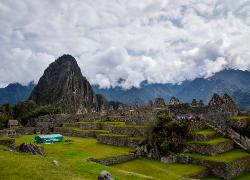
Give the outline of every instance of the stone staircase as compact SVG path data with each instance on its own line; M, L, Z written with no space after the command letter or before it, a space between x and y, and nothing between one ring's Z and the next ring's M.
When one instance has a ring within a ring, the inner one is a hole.
M55 128L55 132L60 133L64 135L71 136L86 137L97 138L98 142L111 145L122 146L136 147L143 139L146 133L147 127L142 125L135 125L127 124L126 122L122 121L95 121L97 122L81 121L83 122L68 123L64 123L62 127L59 127Z
M179 161L186 163L198 164L204 166L208 168L211 174L224 179L231 179L244 173L250 171L250 154L244 150L235 148L235 143L230 138L224 137L216 131L208 127L208 128L197 130L192 131L192 140L188 141L186 145L188 152L181 155L184 158L179 158Z

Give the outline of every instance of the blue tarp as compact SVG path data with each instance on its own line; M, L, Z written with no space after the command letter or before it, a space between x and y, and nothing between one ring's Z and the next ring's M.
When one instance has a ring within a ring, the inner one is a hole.
M49 143L60 142L64 140L64 139L63 135L59 134L52 134L50 135L39 135L35 137L36 144L37 143Z

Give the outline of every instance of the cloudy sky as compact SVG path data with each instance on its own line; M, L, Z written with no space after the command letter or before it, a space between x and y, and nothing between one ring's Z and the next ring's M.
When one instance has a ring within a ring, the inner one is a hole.
M214 73L226 68L250 70L250 0L116 0L14 0L0 0L0 88L12 82L18 82L25 84L33 80L37 82L47 66L62 54L71 54L76 58L84 76L93 84L98 84L102 87L117 86L120 78L125 79L121 85L123 88L138 87L142 81L146 80L151 83L179 83L186 79L193 79L197 77L209 77Z

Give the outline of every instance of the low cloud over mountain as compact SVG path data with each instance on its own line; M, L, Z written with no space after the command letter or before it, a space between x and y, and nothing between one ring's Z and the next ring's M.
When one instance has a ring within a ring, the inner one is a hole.
M45 0L41 1L26 0L22 1L0 1L0 26L5 28L0 28L0 74L1 78L0 83L2 87L12 82L28 83L33 80L37 81L47 66L62 54L67 53L74 55L83 71L83 75L93 84L98 84L102 87L109 87L119 85L126 89L139 86L141 82L146 81L150 83L178 83L188 79L193 79L199 77L208 77L221 70L228 68L246 70L250 70L250 55L249 51L250 43L250 2L246 0L238 1L219 0L211 1L188 0L184 1L150 0L136 1L132 0L120 1L111 0L59 1L53 1ZM124 79L121 84L120 79Z

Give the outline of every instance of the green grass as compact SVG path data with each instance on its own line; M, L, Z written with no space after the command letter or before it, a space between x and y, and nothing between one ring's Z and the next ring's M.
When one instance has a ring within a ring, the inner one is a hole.
M205 130L193 131L194 136L195 135L197 134L198 135L213 135L217 134L217 132L211 129L203 129Z
M239 159L245 158L249 158L250 156L250 154L242 150L238 149L235 149L224 153L213 156L202 155L197 153L185 153L195 159L198 159L211 161L220 162L229 163Z
M4 137L0 137L0 141L3 140L10 140L14 138Z
M100 134L100 136L104 136L117 137L128 137L130 135L126 134Z
M238 116L234 116L230 117L230 120L238 120L236 121L241 120L250 120L250 115L240 115Z
M136 160L111 167L98 164L87 160L90 158L106 158L121 155L131 154L129 153L135 149L126 147L119 147L97 143L96 139L89 138L69 137L65 137L65 139L70 139L74 142L63 142L51 144L42 144L46 152L46 156L36 156L25 153L20 153L5 151L5 146L0 146L0 179L9 180L63 180L72 179L76 180L80 179L89 180L96 180L99 173L103 170L107 170L114 176L116 180L134 180L153 179L149 177L161 180L169 179L178 180L184 179L181 177L192 175L204 170L202 166L175 164L164 164L157 161L146 159L142 159ZM26 135L16 139L16 144L19 145L24 142L34 142L34 135ZM55 166L52 162L54 160L59 160L59 167Z
M103 124L118 125L124 125L127 123L123 121L98 121L100 122L96 121L94 122L75 122L78 124Z
M113 168L105 166L95 163L87 161L88 158L106 158L114 156L130 154L133 149L132 148L111 146L109 145L100 144L94 139L89 138L69 137L65 137L65 139L71 139L75 142L70 143L66 142L62 142L53 144L43 144L46 152L46 156L35 156L24 153L18 153L14 152L4 151L5 147L0 145L0 175L0 179L11 180L25 180L29 179L36 180L52 180L81 179L85 179L96 180L98 175L101 170L107 170L112 173L112 175L116 177L116 179L144 179L137 175L126 173ZM28 135L16 139L17 145L19 145L24 142L34 142L34 135ZM55 166L52 162L54 160L59 160L59 167Z
M215 138L210 140L204 141L190 141L187 143L192 144L201 144L214 145L225 142L230 141L231 141L231 140L227 138L219 137L220 138Z
M175 163L171 164L165 164L158 161L146 159L137 159L135 160L116 165L112 166L113 167L127 171L134 172L134 173L143 174L147 176L151 177L155 179L169 179L174 180L179 179L184 176L185 177L191 176L199 173L205 170L206 170L206 168L201 166L188 164L179 164Z
M114 126L119 127L133 128L147 128L147 126L143 125L131 125L123 124L119 124Z
M137 137L129 137L129 140L142 140L146 137L139 136Z
M96 132L105 133L109 133L109 131L107 130L88 130L77 128L69 128L75 131L89 132Z
M232 180L249 180L250 178L250 172L243 174L242 175L235 178Z

